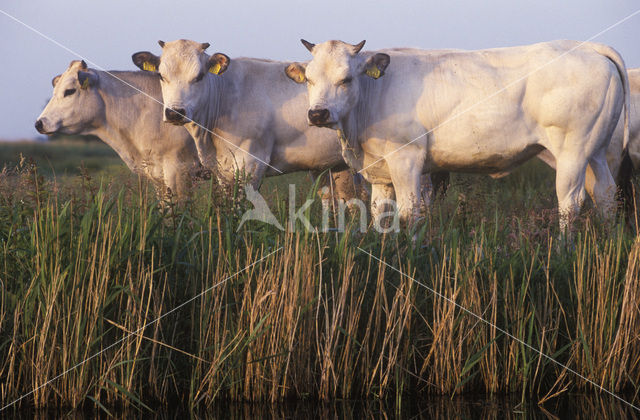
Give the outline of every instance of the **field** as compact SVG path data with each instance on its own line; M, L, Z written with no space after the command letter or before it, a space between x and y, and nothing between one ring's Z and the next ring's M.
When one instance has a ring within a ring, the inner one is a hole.
M0 145L0 217L0 400L15 407L93 407L106 412L129 406L144 410L169 405L205 410L223 401L338 401L346 399L378 399L399 407L406 396L492 395L547 405L569 393L586 392L607 396L600 386L637 405L640 379L640 248L634 227L620 217L615 225L605 224L588 207L577 220L572 244L558 240L553 172L536 160L500 181L483 176L453 175L446 196L438 198L416 231L382 235L372 230L360 234L354 220L347 232L282 231L260 222L250 222L237 229L243 211L250 207L239 191L224 193L212 180L200 183L191 201L160 209L150 185L131 174L105 145L66 141L48 144ZM315 198L314 185L305 173L265 180L261 189L279 221L287 220L288 184L296 183L298 207L306 197ZM312 224L320 225L320 203L310 209ZM624 403L617 415L631 415L636 412Z

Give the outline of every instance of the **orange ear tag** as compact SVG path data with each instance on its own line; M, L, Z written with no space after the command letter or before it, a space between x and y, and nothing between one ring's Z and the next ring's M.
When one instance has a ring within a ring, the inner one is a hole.
M209 69L209 72L213 74L218 75L220 71L221 67L222 66L218 63L217 62L214 66Z
M381 72L377 66L375 64L372 68L368 68L366 72L367 75L375 79L379 78L381 76Z
M148 71L155 72L156 70L156 66L153 64L148 62L144 62L143 65L143 70Z

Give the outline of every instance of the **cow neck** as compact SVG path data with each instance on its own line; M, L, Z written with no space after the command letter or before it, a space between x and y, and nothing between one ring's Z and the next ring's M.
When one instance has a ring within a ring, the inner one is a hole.
M337 128L337 134L341 147L342 155L347 165L356 171L362 170L363 166L363 153L357 141L353 141L353 138L349 137L349 134L346 134L342 127Z
M353 108L340 122L340 126L338 130L338 136L342 150L342 155L348 165L357 171L361 171L363 167L364 157L364 151L361 145L366 140L364 136L370 120L369 109L368 105L373 90L374 90L373 80L362 74L359 78L360 88L360 92L357 103Z
M215 132L218 130L218 125L223 107L222 102L224 98L225 82L222 76L212 75L208 75L204 81L204 93L203 97L206 99L193 110L193 120L185 124L184 126L195 142L200 162L208 169L217 174L217 156L215 144L219 134Z
M224 110L223 103L225 97L224 93L225 87L225 82L227 74L222 75L211 75L206 78L205 93L206 100L194 110L194 121L199 124L214 132L217 130L222 111Z
M140 119L137 112L130 112L134 110L141 110L149 107L151 99L104 72L95 71L99 76L100 84L97 91L104 104L103 124L97 124L90 134L94 134L115 150L131 170L136 171L143 170L143 156L144 152L139 146L140 140L144 137L136 133ZM153 96L153 92L140 88L140 84L128 77L134 72L117 72L117 77Z

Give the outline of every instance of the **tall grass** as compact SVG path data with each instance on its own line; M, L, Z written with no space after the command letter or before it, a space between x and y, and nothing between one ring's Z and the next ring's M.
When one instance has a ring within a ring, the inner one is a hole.
M240 215L246 207L240 196L222 192L212 184L202 187L193 201L160 211L147 185L87 179L68 187L40 176L35 166L25 165L14 171L5 170L0 179L0 396L3 406L31 392L15 406L72 407L92 405L106 411L122 406L143 409L159 404L182 404L192 408L209 407L226 400L275 401L307 399L381 398L400 402L405 395L485 393L508 394L545 401L568 391L595 389L585 378L614 392L630 392L628 398L636 402L640 371L639 313L640 244L625 225L605 226L587 214L579 221L574 245L557 244L554 213L543 210L548 202L520 196L521 207L513 209L512 198L490 188L457 182L421 224L414 244L411 231L386 236L349 230L344 233L282 232L254 221L236 232ZM529 345L585 377L577 376L524 344ZM513 340L494 326L513 334ZM316 207L311 216L319 220Z

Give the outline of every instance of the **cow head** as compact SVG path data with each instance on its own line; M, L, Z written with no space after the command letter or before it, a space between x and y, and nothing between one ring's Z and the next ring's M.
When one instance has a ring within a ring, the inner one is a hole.
M366 56L359 54L364 45L365 40L356 45L347 44L341 41L329 41L316 45L301 39L303 45L313 54L313 59L306 65L299 63L290 64L285 70L288 77L298 83L307 83L310 105L308 112L308 120L311 125L331 127L335 128L341 120L347 116L357 103L360 93L361 74L376 79L382 76L390 61L390 57L386 54L382 53Z
M163 50L160 57L148 52L140 52L133 54L132 59L135 65L143 70L156 72L160 75L164 109L163 117L165 122L180 125L192 120L194 111L210 101L210 93L202 86L207 74L221 75L227 68L230 62L229 56L219 53L210 56L204 52L209 47L209 43L199 43L188 40L179 40L171 42L158 41Z
M85 61L71 61L67 70L62 74L55 77L52 81L54 88L52 97L35 123L36 130L43 134L63 133L68 134L78 134L95 126L97 118L103 115L104 103L95 88L99 81L99 76L95 71L88 69Z

